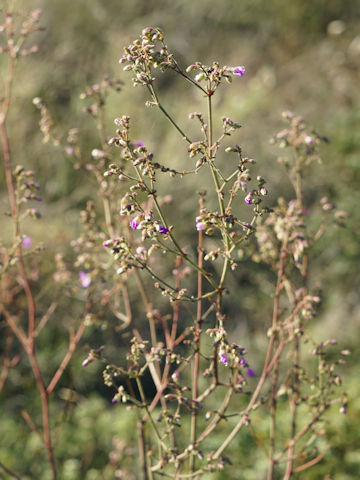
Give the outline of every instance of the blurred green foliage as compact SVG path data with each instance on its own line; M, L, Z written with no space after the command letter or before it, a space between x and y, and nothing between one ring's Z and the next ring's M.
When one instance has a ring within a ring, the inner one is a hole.
M164 31L170 48L185 66L198 59L208 64L214 60L227 65L246 64L247 71L243 81L222 92L216 106L218 117L226 113L243 125L238 141L247 153L256 159L267 174L272 202L279 195L292 195L284 183L285 176L275 164L276 150L268 145L268 138L280 128L280 111L292 109L332 140L324 152L324 165L315 166L306 193L306 201L310 207L324 195L350 214L346 229L333 231L324 237L314 253L313 281L324 285L324 301L319 322L312 327L315 338L334 337L354 353L342 373L351 400L346 418L330 411L328 441L333 447L318 466L297 478L311 480L358 480L360 468L359 446L360 392L358 382L358 339L360 324L359 278L360 250L359 238L360 170L360 2L356 0L272 0L215 1L211 0L106 0L64 0L29 2L24 0L16 2L24 9L42 7L42 23L47 29L37 34L39 54L25 58L19 63L14 90L10 134L15 162L34 169L44 197L43 218L38 224L26 223L25 230L34 240L45 244L41 267L45 274L35 288L48 304L53 293L46 290L47 281L52 277L54 253L64 250L68 263L73 257L70 241L80 232L79 213L88 199L93 199L94 181L84 169L74 170L72 160L50 144L44 145L38 127L38 113L32 105L32 97L43 97L53 115L57 131L63 135L69 128L78 127L85 159L100 144L93 123L83 112L84 102L79 99L80 93L107 74L125 81L122 93L109 95L106 124L109 135L114 131L113 118L125 114L133 117L133 134L148 145L160 162L177 167L188 160L177 146L178 139L158 113L143 107L144 93L132 87L130 79L117 63L123 49L146 25L157 25ZM89 346L96 347L105 343L115 356L125 343L113 334L116 324L112 318L105 326L90 327L56 392L52 407L56 425L55 443L61 479L108 480L120 466L126 476L114 478L137 478L136 453L122 443L136 444L134 418L121 408L111 406L111 393L102 383L100 365L92 365L83 371L80 366ZM20 353L19 364L10 371L1 395L0 444L0 462L17 472L23 480L51 478L38 438L21 418L21 410L37 411L37 395L29 367L18 346L14 346L14 353ZM271 276L261 265L249 267L244 259L242 272L229 288L243 292L241 304L228 303L228 312L234 337L241 338L256 366L273 293ZM41 335L40 359L51 375L61 359L66 346L65 327L78 319L81 309L81 297L78 304L69 298L64 298L58 311ZM235 466L208 478L259 480L265 479L266 461L250 430L233 441L228 453ZM189 128L188 113L203 108L187 89L167 73L158 85L166 106ZM174 199L181 199L180 225L194 217L194 205L183 196L182 185L172 184ZM5 240L11 229L10 220L4 215L8 209L3 169L0 170L1 227ZM260 418L255 417L252 426L260 442L263 435ZM194 184L194 191L207 186ZM0 340L0 348L5 348L5 340Z

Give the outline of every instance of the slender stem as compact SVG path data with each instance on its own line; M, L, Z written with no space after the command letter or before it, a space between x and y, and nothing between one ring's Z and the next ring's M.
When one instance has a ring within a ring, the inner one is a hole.
M197 263L192 260L183 250L171 232L170 231L169 235L174 245L178 252L171 252L178 254L193 267L193 268L202 273L202 274L210 284L213 288L217 289L217 285L203 268L200 268ZM152 194L155 206L161 221L166 228L168 228L168 224L162 212L162 210L157 200L156 195ZM171 286L159 278L151 271L153 276L165 285L174 290ZM135 167L139 180L142 180L141 174L138 168ZM153 191L143 182L143 184L148 192L149 194ZM148 269L144 264L143 267ZM169 251L168 247L164 247Z
M84 331L85 327L85 321L86 313L75 335L72 335L69 342L68 349L61 363L53 377L48 385L47 390L48 395L50 395L63 374L64 371L69 363L80 340Z
M155 90L152 84L148 84L147 87L151 94L153 98L155 103L159 108L165 116L181 135L190 145L192 142L189 138L182 130L162 105L159 100Z
M148 480L148 468L146 458L146 446L144 422L143 422L140 418L137 423L138 437L139 452L141 469L142 475L143 480Z
M212 108L212 97L209 92L207 99L208 111L208 152L209 164L216 189L221 216L224 218L225 214L225 210L222 190L218 176L216 168L213 163L213 131ZM225 247L226 256L224 261L223 268L218 288L221 290L224 284L226 275L227 274L230 262L229 256L230 243L229 238L226 232L222 232L223 239ZM225 229L225 223L224 226Z
M199 443L203 441L214 429L218 424L224 417L224 414L228 406L233 392L231 388L229 388L223 400L222 405L218 408L215 416L209 425L208 425L197 439L197 443ZM214 387L215 389L215 384Z
M42 410L43 438L44 446L46 450L52 473L53 479L57 480L57 475L52 443L49 414L49 401L48 394L36 357L34 340L35 338L35 302L29 282L23 259L21 243L20 241L16 248L17 264L23 289L24 289L27 301L28 332L27 336L21 333L19 338L28 356L31 366L41 397ZM5 167L5 172L14 228L14 242L18 242L20 235L19 213L16 194L13 179L11 153L9 140L6 125L6 120L10 104L10 98L14 72L15 62L15 58L9 55L9 65L7 81L7 89L5 97L2 104L2 110L0 116L0 135L3 151ZM16 327L13 333L17 334L22 331Z
M5 472L6 473L12 477L18 480L21 480L21 477L13 471L8 468L2 463L0 461L0 468L2 468Z
M331 447L329 446L327 446L324 451L317 456L317 457L306 463L294 469L294 473L298 473L303 471L315 465L322 460L325 455L327 452Z
M204 93L206 94L206 90L198 83L196 82L190 77L185 73L178 67L175 71L185 78L188 82L189 82L194 86L198 88Z
M292 393L289 398L291 414L291 436L289 441L288 454L288 459L284 476L284 480L288 480L293 476L294 470L295 445L297 439L296 435L297 425L297 411L298 399L300 395L300 382L299 373L301 349L301 341L299 336L295 332L294 361L293 368L294 376L293 380ZM294 170L295 174L294 189L295 187L297 207L301 210L303 209L302 175L302 168L303 162L302 155L299 149L296 147L295 152L296 157ZM307 292L307 281L308 259L308 255L304 253L303 264L301 271L304 294L305 296ZM298 318L297 330L301 328L301 319Z
M277 398L277 389L279 370L279 361L275 362L273 375L272 382L271 399L270 408L270 437L269 460L269 468L267 476L267 480L273 480L274 468L275 441L276 431L276 420Z
M275 361L274 366L274 370L272 382L270 414L270 439L269 462L269 468L267 476L267 480L272 480L274 472L275 437L276 433L277 390L280 356L278 356ZM275 329L278 322L279 314L279 308L280 296L283 289L283 283L286 259L287 257L287 251L289 232L287 228L280 251L280 258L274 302L272 321L272 326L273 330L272 335L274 338L274 346L278 345L278 334Z
M193 408L191 414L191 423L190 444L194 445L196 437L197 417L197 410L195 402L197 401L198 393L198 386L200 363L200 344L201 334L202 312L202 298L201 300L203 286L202 283L203 277L200 271L198 271L198 289L197 293L198 297L197 308L197 313L195 331L195 351L193 365L193 375L192 394ZM199 230L198 237L198 265L202 270L203 264L203 232ZM190 472L193 472L195 468L195 452L190 453L189 468ZM200 211L203 206L203 199L201 196L199 201L200 207Z

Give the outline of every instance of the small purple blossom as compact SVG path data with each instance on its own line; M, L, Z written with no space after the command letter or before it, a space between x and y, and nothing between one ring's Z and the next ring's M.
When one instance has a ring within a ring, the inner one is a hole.
M165 225L159 224L155 226L157 227L156 228L158 232L162 234L166 234L169 233L169 229L164 226Z
M219 352L219 358L221 363L225 365L229 364L228 363L228 358L226 353L224 352Z
M94 359L94 355L90 352L87 358L83 361L81 365L85 368L88 365L93 362L95 358Z
M197 231L201 231L205 229L206 225L204 221L202 221L201 217L196 217L195 221L196 223L196 227Z
M247 376L250 377L254 377L255 375L255 371L253 369L249 368L248 368L246 372Z
M22 247L25 249L30 249L32 245L32 239L28 236L24 236L22 240Z
M240 361L240 365L243 366L247 365L246 364L246 361L244 357L241 357Z
M245 74L245 67L243 66L236 66L233 70L233 75L241 77Z
M250 194L248 194L245 198L245 202L249 205L253 204L252 203L252 198Z
M135 145L138 147L144 147L144 143L140 140L139 140L135 142Z
M82 271L79 272L79 277L80 283L83 288L87 288L90 286L91 282L91 278L86 272Z
M196 221L196 227L197 231L201 231L205 229L205 223L200 221Z
M132 229L135 230L137 229L139 225L138 220L137 218L133 218L135 219L131 220L129 224Z

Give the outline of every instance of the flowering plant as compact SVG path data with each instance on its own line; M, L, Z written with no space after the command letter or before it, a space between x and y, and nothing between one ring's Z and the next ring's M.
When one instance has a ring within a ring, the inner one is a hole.
M50 313L38 320L24 257L32 247L31 238L20 231L20 212L24 202L41 200L32 173L20 167L12 169L5 124L9 99L4 104L0 125L5 161L5 168L15 232L11 244L4 249L5 271L13 271L11 283L20 285L25 294L28 312L28 334L21 325L22 316L16 317L9 302L1 301L0 306L11 332L19 341L28 357L41 395L43 418L41 434L54 480L58 475L51 433L49 400L86 328L110 315L118 321L117 332L125 338L131 334L126 357L122 362L103 345L96 345L82 361L82 368L96 361L104 362L103 381L113 392L112 403L136 411L141 478L145 480L163 477L199 479L232 463L225 453L234 438L246 429L256 435L253 419L258 412L265 411L269 426L266 439L259 442L267 457L267 479L273 479L280 475L286 480L320 462L328 447L321 451L314 445L323 433L322 423L325 412L335 403L341 403L340 412L346 413L347 398L338 388L341 382L334 366L343 362L348 352L343 350L335 360L325 355L336 342L331 338L317 343L309 336L308 325L316 315L321 298L309 278L311 249L332 219L339 224L345 215L326 199L322 200L323 219L315 227L308 221L309 215L303 193L303 183L312 161L319 159L319 145L326 139L307 127L302 119L288 112L283 115L288 127L274 137L272 142L292 152L280 161L286 167L295 197L289 200L279 198L276 206L264 206L263 202L268 193L267 181L257 172L256 161L244 155L242 147L230 139L242 126L228 117L221 116L218 129L214 114L213 98L222 82L243 81L245 66L222 67L216 62L209 66L197 62L183 70L169 50L160 29L149 27L126 50L119 62L133 75L133 85L144 87L150 96L145 105L159 109L181 137L181 146L191 162L190 167L178 169L173 165L160 163L146 145L132 138L131 119L125 115L115 119L115 132L109 137L105 132L102 112L110 89L119 91L121 82L108 79L87 89L81 98L92 103L85 110L97 121L102 137L101 147L92 149L92 160L84 166L96 177L103 210L102 215L93 201L89 201L82 214L83 232L73 243L77 287L68 290L69 295L83 295L85 308L75 332L71 330L69 349L50 381L46 384L36 355L35 340ZM265 354L253 364L248 346L234 338L227 309L228 301L235 293L228 287L229 277L245 268L244 260L265 263L274 274L273 307L263 325L267 333ZM206 113L192 112L188 118L198 126L198 133L187 133L161 102L156 86L157 76L166 71L173 72L191 85L206 103ZM176 213L171 202L172 182L183 181L196 174L200 179L210 173L211 193L202 190L193 196L197 211L187 223L187 235L193 243L183 242ZM46 141L52 141L72 157L77 169L81 164L82 156L76 128L61 138L54 135L52 122L44 101L38 97L33 101L41 114L40 127ZM74 277L59 253L56 257L55 282L67 289ZM279 435L279 409L289 404L288 429ZM309 348L316 361L309 366L306 352ZM26 414L29 427L39 432L30 416ZM40 215L31 208L24 213L35 218ZM160 194L158 184L166 186L166 194ZM31 26L36 25L38 14L33 13ZM120 475L129 474L119 465Z

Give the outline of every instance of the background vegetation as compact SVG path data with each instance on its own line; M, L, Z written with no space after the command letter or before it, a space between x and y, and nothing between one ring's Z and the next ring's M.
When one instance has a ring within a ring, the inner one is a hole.
M17 1L23 9L43 8L41 23L46 29L36 35L40 53L25 58L19 63L14 90L10 135L15 162L35 171L44 201L40 209L43 217L38 223L29 222L26 227L35 245L44 244L40 267L47 273L36 288L45 301L51 295L46 286L54 271L54 258L58 250L65 251L65 261L71 263L75 256L71 242L80 232L79 213L94 196L94 180L86 168L74 169L74 160L51 143L44 144L38 126L39 116L32 103L33 97L41 97L46 101L60 135L75 127L79 128L84 166L96 144L96 128L90 117L83 112L86 102L79 95L107 74L124 82L121 92L109 95L105 126L110 135L113 131L113 119L124 114L134 119L133 130L161 162L177 167L188 160L179 154L178 139L157 112L144 108L145 94L132 86L130 79L118 63L123 47L130 43L146 25L159 26L165 33L169 46L185 66L197 60L210 64L214 59L225 65L246 65L246 77L218 96L217 110L243 124L238 140L246 153L260 163L274 197L289 195L283 174L274 161L278 152L267 140L281 128L281 111L290 109L303 116L332 142L323 151L324 164L314 167L312 179L307 185L306 200L311 206L326 196L349 214L346 229L335 229L323 239L316 253L313 281L324 285L324 299L318 321L314 323L314 336L337 339L342 348L350 348L352 354L342 372L350 400L347 417L331 411L329 435L333 447L313 472L306 473L306 479L358 479L360 469L360 437L358 423L360 408L358 377L360 312L359 288L360 162L360 2L356 0L291 0L223 0L131 0ZM56 392L52 407L57 413L57 456L63 480L87 479L135 478L133 443L135 431L131 416L111 403L112 393L103 384L100 365L95 363L83 370L81 364L89 349L106 344L111 354L121 357L126 338L115 334L118 325L113 318L106 318L87 330L81 344ZM11 351L19 356L18 364L9 371L0 399L0 462L15 470L24 479L50 479L40 443L20 414L23 408L37 412L37 396L28 363L15 341ZM255 367L262 343L272 290L268 272L260 265L255 269L246 269L232 289L242 289L242 302L228 305L234 337L247 347ZM66 297L41 336L40 360L51 372L62 358L66 343L65 328L80 314L83 300L80 291L78 304ZM259 480L263 478L265 459L250 431L233 443L229 453L238 466L212 478L240 478ZM191 92L168 73L159 86L165 104L180 118L187 118L190 111L198 110ZM0 228L4 244L11 235L4 171L0 170ZM192 204L182 197L180 185L173 193L175 202L181 202L180 223L194 217ZM1 317L0 348L6 350L5 322ZM1 478L10 478L0 470ZM207 185L194 185L195 190Z

